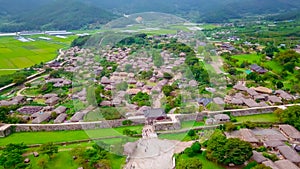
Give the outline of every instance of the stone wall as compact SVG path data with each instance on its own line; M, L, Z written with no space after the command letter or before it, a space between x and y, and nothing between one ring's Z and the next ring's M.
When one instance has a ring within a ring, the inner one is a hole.
M75 130L82 130L102 128L111 128L123 126L122 123L125 119L121 119L119 120L112 120L92 122L69 123L57 124L14 124L5 131L0 131L0 137L5 135L10 133L11 127L15 132L19 132L42 131L52 131ZM211 112L204 112L192 114L181 114L176 116L180 123L175 122L174 124L165 124L161 123L156 125L156 130L163 130L168 129L166 130L178 129L181 121L191 121L195 120L198 121L202 121L204 117L212 117L217 114L221 114L225 112L230 112L234 116L240 116L269 113L272 112L278 108L274 106L275 107L259 108L245 109L231 110L227 110ZM133 121L133 125L141 125L145 124L145 119L130 119Z
M54 124L17 124L13 125L14 127L14 131L17 132L21 132L40 131L54 131L73 130L85 130L92 129L107 128L111 128L123 126L122 123L125 120L123 119L121 120L109 120L105 121L89 122L72 123ZM131 125L143 125L145 122L145 120L141 119L136 119L131 121L133 121L133 124Z
M11 134L12 130L12 129L11 125L7 124L6 124L0 127L0 137L5 137Z

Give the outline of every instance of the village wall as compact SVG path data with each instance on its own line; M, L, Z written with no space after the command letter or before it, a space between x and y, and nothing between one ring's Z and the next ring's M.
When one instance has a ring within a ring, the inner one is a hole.
M111 128L123 126L122 123L124 119L118 120L111 120L92 122L71 123L55 124L14 124L10 127L16 132L21 132L42 131L52 131L75 130L83 130L103 128ZM158 124L155 126L156 130L169 130L180 129L180 121L191 121L195 120L198 121L202 121L206 117L213 117L214 115L221 114L226 112L230 112L234 116L242 116L268 113L272 112L278 108L276 107L270 107L266 108L257 108L249 109L231 110L227 110L212 112L204 112L192 114L182 114L177 116L178 120L179 120L179 124L175 123L171 125L172 124ZM130 119L133 121L133 125L141 125L145 124L145 119ZM0 136L9 133L9 129L6 131L0 131Z
M89 130L103 128L111 128L123 126L122 123L125 120L121 119L123 120L111 120L92 122L70 123L56 124L14 124L14 131L17 132L22 132L41 131L54 131L73 130ZM145 121L144 119L134 119L132 125L142 125L146 122Z

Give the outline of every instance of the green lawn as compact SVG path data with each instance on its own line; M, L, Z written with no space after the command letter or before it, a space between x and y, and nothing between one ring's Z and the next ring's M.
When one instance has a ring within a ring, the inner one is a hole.
M140 134L143 126L130 126L128 127L109 128L103 129L88 130L66 131L44 132L31 132L13 133L13 134L9 136L4 138L0 138L0 146L3 146L9 143L22 143L22 142L29 145L32 144L41 144L49 142L62 142L79 140L83 140L91 138L102 138L114 136L123 136L123 133L122 135L124 129L128 129L136 131Z
M71 36L65 39L61 39L56 37L43 35L36 35L32 36L25 36L26 38L30 38L36 40L34 41L26 42L22 42L18 40L11 36L5 37L0 37L0 69L13 69L24 68L32 66L39 63L49 61L55 58L59 49L69 47L71 42L77 36ZM7 70L1 70L0 74L9 74L15 72L11 70L5 71ZM49 37L53 39L48 41L39 39L38 36Z
M202 169L226 169L221 166L217 164L206 159L205 154L205 152L201 153L203 154L199 154L193 157L199 158L202 163ZM184 154L180 156L180 158L187 159L189 159L189 157L185 154Z
M49 160L49 161L46 166L46 168L48 168L63 169L67 167L69 169L76 169L80 167L79 165L75 163L76 162L72 159L72 155L68 152L70 151L63 151L58 153L52 158L54 159ZM37 158L32 155L30 155L29 158L31 162L30 163L32 169L42 169L38 164L39 159L44 158L49 158L45 155L41 155L38 157Z
M184 121L182 122L181 123L181 128L185 129L186 128L196 127L200 126L204 126L205 125L204 122L200 121L202 122L192 121Z
M262 114L254 115L244 116L236 117L237 121L240 122L244 122L248 121L255 122L278 122L278 119L274 113L270 113L268 114Z
M239 65L244 61L248 61L248 62L253 64L259 62L259 61L261 57L262 56L260 56L255 53L251 54L245 54L232 56L232 58L237 59L238 59L238 63Z

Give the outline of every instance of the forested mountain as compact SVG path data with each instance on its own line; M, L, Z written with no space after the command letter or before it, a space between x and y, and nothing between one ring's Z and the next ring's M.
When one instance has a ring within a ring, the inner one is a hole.
M42 30L61 29L59 30L68 29L79 29L89 24L97 23L99 24L103 24L108 22L117 16L99 7L97 7L75 0L31 0L26 3L24 2L28 0L19 0L20 2L24 3L23 7L13 6L11 1L7 7L2 7L5 12L6 17L2 17L2 24L0 24L0 31L5 32L19 31L26 30ZM14 0L16 4L18 0ZM35 4L32 6L29 4Z
M35 29L77 29L93 23L98 23L102 24L107 22L119 15L143 12L147 12L151 11L169 13L197 22L226 22L228 19L241 18L245 16L254 15L281 13L286 13L292 10L299 11L300 7L300 0L208 0L124 0L0 0L0 31L5 32ZM290 14L286 16L292 16Z

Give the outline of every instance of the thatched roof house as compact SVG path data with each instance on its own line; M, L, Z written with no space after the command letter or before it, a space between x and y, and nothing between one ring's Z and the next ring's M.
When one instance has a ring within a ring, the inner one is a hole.
M276 166L280 169L299 169L299 167L298 167L290 161L288 160L279 160L274 162Z
M271 89L264 87L260 86L260 87L253 88L255 91L261 93L272 94L273 91Z
M82 118L86 115L82 112L78 112L76 113L71 117L70 121L73 122L79 122L80 121L84 119Z
M265 157L260 153L256 151L253 151L253 156L250 158L260 164L268 160L266 157Z
M290 125L279 125L280 132L281 130L283 134L284 134L291 139L294 140L300 141L300 133L297 129Z
M39 124L43 122L48 121L51 117L51 112L43 112L45 113L41 113L33 120L32 121L33 124Z
M61 106L57 107L55 110L54 108L54 112L58 113L56 114L61 114L66 112L67 108L63 106Z
M57 117L54 121L55 124L60 123L61 123L66 119L68 115L64 113L63 113L58 116Z
M48 105L51 106L52 106L56 105L59 101L60 98L58 97L52 97L48 99L44 102Z
M19 108L17 111L22 114L33 114L42 110L44 108L41 106L26 106Z
M285 145L281 146L278 146L277 148L282 155L288 160L294 163L299 164L300 164L300 156L294 149L289 146Z
M275 164L275 163L269 160L267 161L263 161L265 162L261 163L268 167L271 167L273 169L279 169Z

